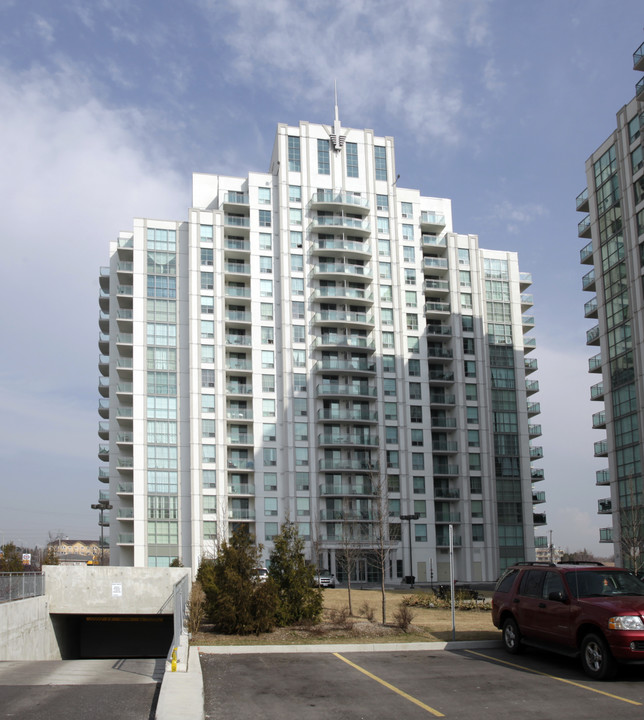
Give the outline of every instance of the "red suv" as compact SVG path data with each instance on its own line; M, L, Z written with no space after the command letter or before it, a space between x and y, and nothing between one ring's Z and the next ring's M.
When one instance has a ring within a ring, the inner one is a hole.
M501 629L504 648L511 653L518 653L526 645L555 651L566 655L579 656L585 673L596 680L609 679L615 675L618 662L644 663L644 583L627 569L604 566L600 563L588 564L558 564L526 562L511 566L497 582L492 603L492 615L495 626Z

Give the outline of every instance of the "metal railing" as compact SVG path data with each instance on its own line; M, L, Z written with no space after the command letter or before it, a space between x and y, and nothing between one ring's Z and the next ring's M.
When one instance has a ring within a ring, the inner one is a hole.
M42 572L28 572L26 573L0 573L0 602L5 602L44 595L44 576Z

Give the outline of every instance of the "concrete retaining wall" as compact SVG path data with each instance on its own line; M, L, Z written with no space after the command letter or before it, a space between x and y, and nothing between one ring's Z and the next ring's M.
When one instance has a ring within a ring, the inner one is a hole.
M0 661L60 660L61 656L49 613L49 604L46 596L25 599L0 604Z

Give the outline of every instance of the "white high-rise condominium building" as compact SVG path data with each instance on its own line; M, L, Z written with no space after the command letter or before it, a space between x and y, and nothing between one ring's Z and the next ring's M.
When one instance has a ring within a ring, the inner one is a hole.
M596 484L606 488L604 497L598 501L598 513L612 517L612 525L600 529L600 541L613 544L617 564L641 568L644 561L644 499L642 493L642 451L644 440L644 153L642 141L644 134L644 76L636 84L635 97L617 113L617 128L586 161L587 188L577 197L577 210L587 213L578 225L578 236L590 240L580 252L581 264L593 266L582 278L582 287L594 295L585 305L585 316L597 321L587 332L587 345L598 348L598 352L589 359L589 372L601 374L601 380L591 387L591 399L604 403L604 409L593 414L592 423L605 436L594 444L595 457L607 458L607 467L596 472ZM644 43L633 55L633 68L644 72Z
M313 562L343 580L342 554L348 546L357 551L356 579L377 580L373 549L381 537L389 548L387 581L413 574L419 582L448 580L451 525L456 578L463 581L489 580L514 561L534 558L534 526L545 524L545 515L532 510L545 496L532 487L544 474L530 465L542 449L530 444L541 432L530 420L540 410L532 398L539 383L525 378L536 369L533 338L523 337L533 326L528 274L520 273L516 253L479 250L477 236L453 233L450 201L398 186L393 138L341 127L337 112L334 125L279 125L268 172L251 172L246 177L194 174L192 207L184 221L139 219L111 245L110 266L101 271L100 402L100 458L110 463L99 469L99 479L108 484L100 496L109 503L110 562L118 565L162 566L177 558L194 568L237 528L245 528L263 544L266 559L281 522L295 521Z

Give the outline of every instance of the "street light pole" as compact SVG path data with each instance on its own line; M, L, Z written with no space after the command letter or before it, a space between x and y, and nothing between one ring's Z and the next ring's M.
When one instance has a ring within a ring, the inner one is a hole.
M100 514L99 518L99 522L101 529L100 537L101 549L101 566L103 566L104 556L104 512L107 510L111 510L113 507L108 500L100 500L99 503L90 505L92 509L98 509Z
M413 569L412 546L411 525L411 521L419 519L419 513L413 513L415 514L403 515L400 516L401 521L408 521L409 551L409 560L410 564L409 569L409 579L410 587L413 587Z

